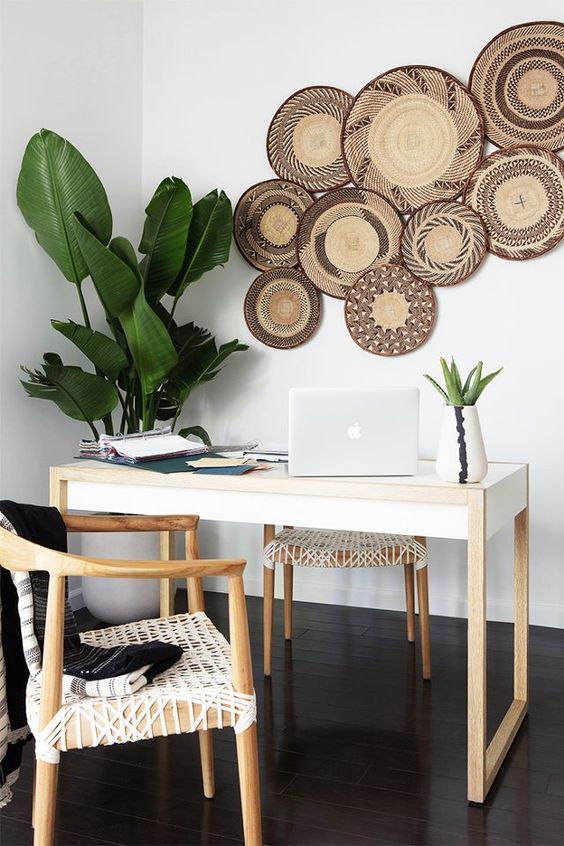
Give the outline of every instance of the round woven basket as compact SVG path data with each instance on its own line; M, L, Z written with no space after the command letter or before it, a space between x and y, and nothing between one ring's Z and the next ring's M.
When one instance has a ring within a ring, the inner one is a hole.
M487 231L489 251L502 258L520 260L533 258L555 247L564 235L564 164L558 156L541 148L522 146L499 151L486 158L476 170L469 181L464 194L464 201L481 216Z
M473 98L464 86L453 77L440 69L426 66L404 66L384 73L366 85L355 98L344 127L342 141L345 160L353 182L360 187L375 191L386 197L401 212L411 212L431 201L454 198L460 194L467 179L481 159L483 146L483 128L481 115Z
M393 356L411 352L426 341L433 326L436 312L436 303L432 288L416 277L402 265L387 264L371 270L351 286L345 305L345 320L352 338L364 351L383 356Z
M316 288L301 271L293 268L272 270L263 273L254 280L247 293L244 304L244 314L249 330L262 344L279 349L287 349L295 347L306 341L316 329L320 315L320 296Z
M323 292L337 298L345 298L351 285L371 268L386 262L396 262L399 257L399 245L402 227L401 218L388 201L376 193L354 188L343 188L328 193L316 201L305 213L300 224L298 235L298 252L300 265L311 281Z
M498 34L486 45L476 60L471 72L469 86L482 108L487 136L496 146L505 147L521 144L529 144L555 151L564 148L564 22L538 21L511 27Z
M313 202L311 195L298 185L281 180L269 180L252 185L241 197L234 212L234 236L238 249L249 264L261 270L266 270L278 267L289 267L297 265L297 233L300 220L304 212Z
M343 162L340 139L343 124L353 99L351 95L341 89L327 86L317 86L302 89L291 95L279 108L272 119L267 136L267 153L272 168L281 178L291 180L311 191L326 190L340 186L349 181L348 173Z
M412 216L408 220L403 231L401 242L402 260L406 267L416 276L429 284L444 286L454 285L468 278L479 266L486 254L487 242L485 227L478 213L464 204L454 201L438 201L424 206Z

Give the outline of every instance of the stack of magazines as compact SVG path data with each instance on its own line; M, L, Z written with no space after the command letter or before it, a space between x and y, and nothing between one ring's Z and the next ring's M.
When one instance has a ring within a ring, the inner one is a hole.
M136 464L140 462L208 453L208 447L200 442L173 434L170 426L128 435L101 435L99 440L84 440L80 441L79 454L81 458L91 458Z

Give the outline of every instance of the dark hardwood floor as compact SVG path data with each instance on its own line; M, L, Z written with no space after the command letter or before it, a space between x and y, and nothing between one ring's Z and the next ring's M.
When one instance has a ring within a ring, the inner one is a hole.
M328 845L432 844L438 846L561 846L564 842L564 631L537 627L531 630L531 709L484 807L469 806L465 798L466 696L466 623L462 619L432 618L433 677L431 683L421 682L419 650L406 642L404 614L295 602L293 643L284 644L281 629L281 606L277 603L272 681L262 676L261 600L251 598L248 602L258 702L260 755L265 844ZM235 747L231 730L215 731L217 793L213 802L202 798L196 737L183 736L64 754L61 762L56 842L61 846L88 844L156 845L241 843L241 831ZM489 715L492 727L511 699L512 625L491 623L489 627ZM29 743L12 804L1 813L0 836L1 846L18 846L32 843L31 808L33 747ZM208 614L226 633L227 611L224 595L208 594Z

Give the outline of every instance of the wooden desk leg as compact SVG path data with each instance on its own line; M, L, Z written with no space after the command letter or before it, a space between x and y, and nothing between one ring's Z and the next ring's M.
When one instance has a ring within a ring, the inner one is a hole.
M468 800L474 802L483 803L528 710L528 643L529 609L528 588L529 568L528 507L515 517L514 572L515 625L514 630L514 697L490 742L486 745L486 561L485 496L483 491L470 491L469 496L468 568Z
M486 599L486 531L485 498L483 490L470 490L468 502L468 757L468 800L481 803L485 799L486 789Z
M264 676L270 676L272 667L272 646L273 624L273 615L275 584L275 570L263 565L263 628ZM263 534L263 543L265 547L275 538L275 525L264 525Z
M160 617L168 617L174 615L175 587L174 579L160 579ZM171 560L174 556L174 533L165 531L160 533L160 556L161 560Z
M528 507L515 517L514 554L514 598L515 610L514 639L514 699L522 701L528 704L528 662L529 640L529 528Z

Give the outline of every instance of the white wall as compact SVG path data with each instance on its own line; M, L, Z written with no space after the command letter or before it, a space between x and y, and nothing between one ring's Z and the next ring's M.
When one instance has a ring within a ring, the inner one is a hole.
M63 416L53 404L29 399L19 383L21 365L38 366L44 351L58 350L68 363L82 363L80 354L50 327L50 318L81 320L76 291L37 244L16 205L14 190L26 141L43 126L67 137L89 160L106 186L114 214L114 231L137 238L142 220L141 191L142 110L142 2L41 1L4 0L1 5L0 67L1 103L2 244L0 287L0 496L23 501L47 502L49 464L71 461L84 426ZM94 318L101 318L95 297L89 297Z
M48 502L48 466L72 460L85 426L63 416L53 404L29 399L19 382L21 364L37 367L45 351L59 351L67 363L82 363L80 354L50 327L50 318L81 320L76 291L38 245L16 206L15 189L22 156L27 140L43 126L67 137L89 160L106 186L114 215L114 232L137 238L143 220L141 201L142 105L142 3L138 0L80 0L36 0L2 0L0 33L1 183L0 330L0 497L40 503ZM94 323L101 323L101 312L85 283L85 291ZM70 591L74 602L80 604L79 580L73 580Z
M350 339L342 319L342 302L324 297L322 325L309 343L292 351L274 351L259 344L248 334L242 314L243 296L256 273L234 250L229 265L193 287L187 295L183 315L211 328L221 341L237 336L251 344L251 351L229 362L223 373L191 402L184 420L208 426L216 441L236 441L256 436L269 440L286 440L287 392L292 385L418 384L422 395L422 454L434 456L441 408L439 399L421 377L422 372L437 370L438 356L454 354L466 369L481 357L491 369L505 364L504 374L488 389L479 406L490 459L531 462L532 537L532 621L539 624L564 626L563 508L564 500L564 401L559 374L563 359L564 343L559 321L564 308L564 246L543 257L530 262L508 262L489 256L479 272L464 285L436 292L439 304L438 323L429 341L415 353L390 360L365 354ZM272 176L265 153L265 133L274 110L293 91L311 84L332 84L356 93L363 84L388 68L407 63L433 64L466 81L473 59L492 36L507 26L532 19L557 19L563 10L561 0L542 0L533 10L525 0L461 3L444 1L377 3L372 0L286 0L282 3L269 0L207 0L207 4L151 0L145 2L144 51L143 193L147 199L162 176L173 173L186 179L197 198L215 185L224 188L235 202L249 184ZM296 577L297 598L390 608L404 607L400 572L301 572ZM458 543L431 541L431 605L435 613L465 614L464 546ZM259 527L230 525L203 527L203 549L210 553L248 557L247 587L251 593L261 593ZM491 617L511 618L510 537L506 532L491 543Z
M271 176L264 148L266 128L277 105L292 91L310 84L333 84L354 92L380 72L402 63L437 64L464 80L479 49L499 30L532 17L529 5L522 0L464 3L399 1L390 5L363 0L287 0L282 4L266 0L208 0L207 5L168 0L37 0L3 0L0 52L2 211L0 297L0 496L46 503L48 465L70 459L83 427L62 416L55 407L27 399L19 384L19 363L36 364L45 350L63 351L70 362L79 360L49 326L49 318L79 317L75 291L35 243L15 204L15 185L25 141L43 125L71 138L93 164L108 189L115 218L114 231L138 240L144 202L162 177L172 173L186 178L196 198L214 186L223 187L235 202L248 184ZM287 353L262 347L247 332L242 313L243 296L256 273L234 251L228 266L193 287L187 295L183 315L211 328L221 341L237 336L249 342L252 350L229 361L225 371L190 403L184 421L206 425L217 440L286 439L287 389L299 384L419 384L422 390L422 453L434 455L441 407L420 373L437 368L438 355L454 353L467 368L480 356L492 367L505 364L505 372L485 394L480 407L490 458L531 461L532 533L532 618L535 623L564 626L564 598L562 504L564 500L563 397L558 378L564 343L557 321L564 307L563 247L531 262L513 263L489 257L478 274L462 286L438 291L439 316L429 342L412 354L391 361L365 354L348 338L338 301L324 297L322 323L310 343ZM403 607L401 573L298 573L296 597L393 608ZM437 613L465 614L464 545L431 540L431 609ZM211 554L242 555L249 559L248 591L260 594L260 529L256 526L203 526L203 549ZM511 617L509 536L505 534L491 543L491 616L502 620ZM537 18L558 19L561 0L544 0L533 12Z

